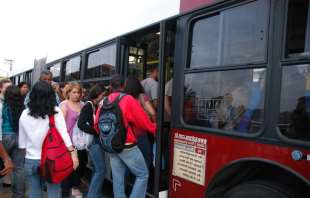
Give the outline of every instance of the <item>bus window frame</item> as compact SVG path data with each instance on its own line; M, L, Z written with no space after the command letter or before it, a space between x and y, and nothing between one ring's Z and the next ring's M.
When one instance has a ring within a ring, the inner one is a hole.
M289 2L292 0L286 0L285 2L284 15L283 19L282 19L284 23L283 31L282 44L283 42L281 53L281 63L286 65L287 64L292 63L296 63L299 61L304 62L302 61L308 62L306 61L310 61L310 55L307 57L286 57L287 35L288 26L287 28L288 22L288 16ZM310 1L309 3L308 12L308 16L307 27L309 26L310 29ZM305 42L308 41L310 42L310 31L307 31L305 35L306 36L305 41ZM307 41L307 37L308 35L308 39ZM310 48L310 44L309 47ZM310 49L309 50L310 53Z
M309 147L310 145L310 141L306 141L297 139L290 138L284 135L279 128L278 124L279 122L281 97L282 91L282 80L283 68L286 67L292 67L305 64L310 64L310 55L308 58L302 57L286 57L287 29L288 16L289 0L286 0L281 6L283 7L284 11L283 16L280 21L284 24L279 24L280 26L282 25L283 29L280 48L281 47L280 55L279 68L272 68L277 71L273 73L278 73L277 77L279 78L279 93L277 97L278 106L277 107L277 111L274 118L276 134L279 139L285 143L291 145L305 147ZM310 16L310 2L309 5L308 16ZM310 30L306 36L309 36L309 41L310 39ZM310 21L306 22L309 26L310 22Z
M86 74L88 70L88 63L89 55L92 53L97 52L104 48L114 45L115 45L115 63L114 68L115 66L115 72L117 73L119 70L118 62L119 54L119 41L114 39L113 40L106 42L102 44L96 46L90 49L85 51L84 54L83 58L85 59L84 61L84 65L82 62L81 66L81 70L83 67L84 71L81 79L85 80L89 80L106 78L109 76L104 76L93 78L95 77L87 78ZM95 68L97 67L92 67Z
M62 82L77 82L81 80L82 71L81 71L83 66L82 62L83 58L83 53L78 53L63 60L61 65L62 65L61 71L63 72L63 79L64 81ZM66 80L67 76L70 76L71 79L71 74L76 72L74 72L67 74L66 69L67 71L67 63L72 60L76 58L79 58L79 62L80 62L79 66L79 70L75 71L78 72L79 72L79 78L74 80L70 79L71 80Z
M245 0L245 1L228 6L226 6L223 8L218 8L212 9L212 6L210 11L207 10L201 13L200 12L192 14L192 16L190 16L186 25L187 27L186 34L188 35L186 38L187 44L186 65L185 69L194 70L204 68L218 68L222 68L238 66L247 65L253 65L267 63L268 57L268 47L269 39L270 27L271 11L271 7L270 2L267 2L266 25L266 30L265 49L264 60L253 62L247 62L240 64L223 64L216 66L218 65L208 65L197 67L190 67L191 61L191 50L189 50L190 46L192 46L192 38L194 26L197 21L214 16L219 15L220 17L220 13L226 10L252 3L256 1L261 1L259 0Z
M189 124L184 121L183 114L184 94L184 90L181 89L178 102L178 112L174 114L177 118L181 128L192 130L203 133L211 133L217 135L221 135L230 136L241 138L250 138L254 139L267 133L267 129L268 122L266 121L268 117L266 109L268 108L268 103L267 99L269 96L269 83L268 74L270 69L269 56L269 45L270 33L272 30L271 17L272 15L271 4L269 1L267 4L267 11L266 15L267 20L266 22L265 57L263 61L239 64L224 65L203 67L198 67L190 68L191 46L192 39L193 33L192 35L193 26L197 20L205 18L216 15L225 10L244 5L255 1L257 0L249 0L237 3L231 5L227 5L222 7L214 6L209 7L199 12L193 13L188 15L182 16L179 20L184 20L183 34L182 39L184 47L182 62L178 64L182 65L181 71L174 73L174 79L177 75L181 76L178 81L183 87L185 83L185 75L191 73L222 71L236 70L245 69L253 69L266 68L266 77L264 95L264 111L262 119L263 121L261 128L257 132L253 133L241 133L237 131L229 131L221 129L212 128ZM174 89L177 89L175 85L174 84ZM177 46L175 50L179 49ZM176 52L175 52L175 54L181 54ZM172 127L176 127L173 124Z

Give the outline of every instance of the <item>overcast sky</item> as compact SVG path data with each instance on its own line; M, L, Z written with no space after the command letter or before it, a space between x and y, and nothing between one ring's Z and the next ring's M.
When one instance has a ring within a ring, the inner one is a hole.
M178 13L180 0L81 0L0 0L0 75L5 75L9 70L9 66L5 63L4 59L11 59L15 60L13 64L13 73L17 73L33 67L33 62L35 58L39 58L47 56L48 62L114 37L127 32L171 16Z

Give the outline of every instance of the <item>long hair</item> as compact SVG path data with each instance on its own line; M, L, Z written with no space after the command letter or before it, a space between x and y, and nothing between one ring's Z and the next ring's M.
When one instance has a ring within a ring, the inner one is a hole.
M55 108L56 104L56 96L54 91L51 85L44 81L38 81L33 87L30 93L28 106L30 111L29 113L31 116L36 118L40 117L45 118L46 115L50 116L56 114Z
M132 95L134 98L138 98L139 96L139 94L144 93L144 90L140 82L137 78L131 76L127 78L125 84L125 93Z
M12 126L14 130L14 131L18 131L18 127L19 119L24 108L23 99L23 98L20 93L19 89L17 86L11 85L6 90L4 97L4 104L8 105L9 109L9 111L12 121Z

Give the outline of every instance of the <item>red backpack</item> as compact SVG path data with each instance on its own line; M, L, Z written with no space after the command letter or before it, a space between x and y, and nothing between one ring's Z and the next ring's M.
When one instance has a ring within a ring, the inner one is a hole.
M50 127L48 132L43 142L41 157L40 166L40 174L42 178L51 183L59 183L62 181L73 172L73 162L71 158L71 155L66 146L55 125L55 121L54 116L49 116L49 123Z

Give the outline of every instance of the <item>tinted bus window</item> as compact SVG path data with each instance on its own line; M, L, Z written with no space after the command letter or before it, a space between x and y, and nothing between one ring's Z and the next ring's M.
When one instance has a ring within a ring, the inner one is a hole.
M216 15L201 19L195 22L193 26L192 33L191 58L190 65L191 68L200 67L237 64L242 64L254 62L260 62L265 60L266 52L268 13L268 5L267 0L259 0L254 2L223 11Z
M290 58L291 57L303 57L305 56L310 57L310 5L309 0L290 0L288 10L287 28L286 45L286 57Z
M310 141L310 63L305 65L287 66L283 68L282 81L280 114L279 121L279 127L281 132L286 136L290 138L302 140Z
M66 81L70 81L79 80L80 78L80 64L81 60L80 56L76 57L75 57L66 62L65 67L65 79Z
M61 63L58 63L56 64L51 67L50 68L51 73L52 71L53 77L53 81L58 82L60 82L60 75Z
M104 77L110 76L116 72L115 61L116 63L116 44L111 44L113 45L106 46L95 52L90 53L88 56L88 60L86 76L87 79L93 78Z
M245 69L243 70L219 71L215 72L189 73L185 75L184 100L183 118L186 123L210 128L221 129L228 131L234 131L242 133L252 133L256 132L261 128L263 120L265 83L265 69Z

